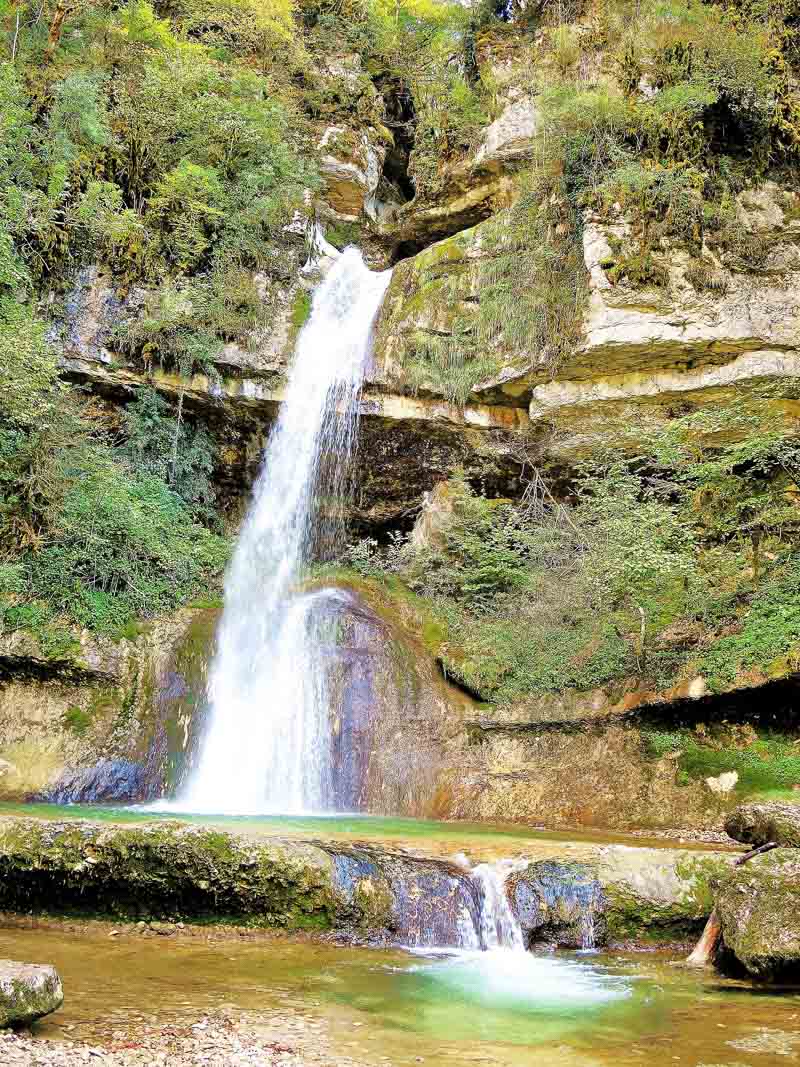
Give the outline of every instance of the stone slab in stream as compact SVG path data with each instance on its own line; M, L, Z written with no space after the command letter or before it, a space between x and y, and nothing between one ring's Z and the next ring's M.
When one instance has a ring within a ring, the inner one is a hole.
M773 842L781 847L800 848L800 804L770 802L742 804L729 814L725 822L726 832L735 840L758 847Z
M82 820L0 819L0 909L28 912L33 909L64 914L112 915L117 919L180 919L239 923L243 925L338 931L346 935L408 945L460 945L463 924L478 929L484 893L468 864L375 843L249 837L210 826L189 826L167 821L138 824L100 824ZM525 854L513 856L516 869L555 859L546 875L546 895L565 903L575 871L564 872L567 860L582 864L581 879L596 905L591 908L598 944L687 940L697 935L712 907L711 886L735 859L734 853L546 841L526 843ZM532 887L537 900L542 900L541 885ZM582 889L573 903L580 911Z
M28 1025L36 1020L57 1010L63 1004L63 993L61 981L55 967L45 964L33 964L4 959L0 959L0 1027Z

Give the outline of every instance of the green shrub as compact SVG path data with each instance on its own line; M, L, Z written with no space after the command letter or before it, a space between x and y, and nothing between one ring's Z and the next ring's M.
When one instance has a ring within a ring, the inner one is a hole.
M125 449L114 448L67 393L52 394L52 416L29 428L11 429L0 420L0 551L4 581L0 593L4 628L25 628L47 636L59 618L114 634L135 616L152 616L187 600L218 578L226 562L228 543L195 522L186 503L159 476L146 470L147 463L161 463L157 439L141 451L145 461L135 470L127 463ZM188 497L196 496L203 468L196 465L202 442L191 438L177 471ZM132 417L139 419L127 444L146 434L142 422L146 413L164 417L144 401ZM202 501L195 499L192 506L198 510Z
M713 690L722 691L741 674L754 669L768 673L776 661L791 655L794 663L800 653L800 560L792 557L782 565L780 576L775 578L754 596L740 622L738 632L720 638L702 652L697 665Z

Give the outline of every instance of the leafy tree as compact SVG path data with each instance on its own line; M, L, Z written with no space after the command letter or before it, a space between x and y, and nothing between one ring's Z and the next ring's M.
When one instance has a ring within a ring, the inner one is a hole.
M183 421L179 422L166 401L151 388L144 387L137 391L136 400L125 409L123 420L124 441L118 452L128 460L132 469L140 473L150 472L172 487L179 495L194 516L205 521L213 518L214 491L210 478L213 470L214 446L206 432Z

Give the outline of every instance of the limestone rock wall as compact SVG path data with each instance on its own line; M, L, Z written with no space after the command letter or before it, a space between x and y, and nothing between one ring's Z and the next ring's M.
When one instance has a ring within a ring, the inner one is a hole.
M205 689L205 678L217 614L212 608L184 609L170 618L143 625L139 632L115 642L81 633L79 642L61 652L44 651L33 638L18 630L0 639L0 799L107 800L140 800L162 795L177 779L184 766L186 751L191 748Z

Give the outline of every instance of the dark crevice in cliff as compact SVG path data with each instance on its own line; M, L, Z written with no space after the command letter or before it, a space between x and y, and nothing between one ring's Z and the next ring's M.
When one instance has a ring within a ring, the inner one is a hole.
M382 181L397 194L396 199L401 203L412 201L416 193L415 183L409 172L409 160L415 141L417 119L414 101L409 87L402 79L392 78L378 83L377 87L384 100L384 123L392 132L394 144L387 151L382 170Z
M443 660L439 656L435 660L436 666L445 682L449 685L473 700L480 703L485 702L485 696L476 689L449 673Z
M696 699L684 698L645 705L625 712L600 715L577 715L569 718L520 721L503 721L484 717L464 723L473 741L480 741L483 735L494 733L558 733L601 732L613 726L637 726L663 730L692 729L700 725L749 725L769 731L800 734L800 675L768 682L760 686L721 694L710 694Z
M394 245L391 254L391 265L394 266L403 260L411 258L440 241L446 240L487 220L495 213L491 199L488 198L475 204L466 206L461 211L451 214L447 214L435 219L428 219L412 216L398 226L399 237ZM404 236L404 231L408 231L408 236Z
M54 682L66 682L92 685L112 684L117 680L108 674L85 667L68 660L55 659L51 660L36 659L23 655L6 655L0 655L0 684L16 681L31 681L43 683Z

